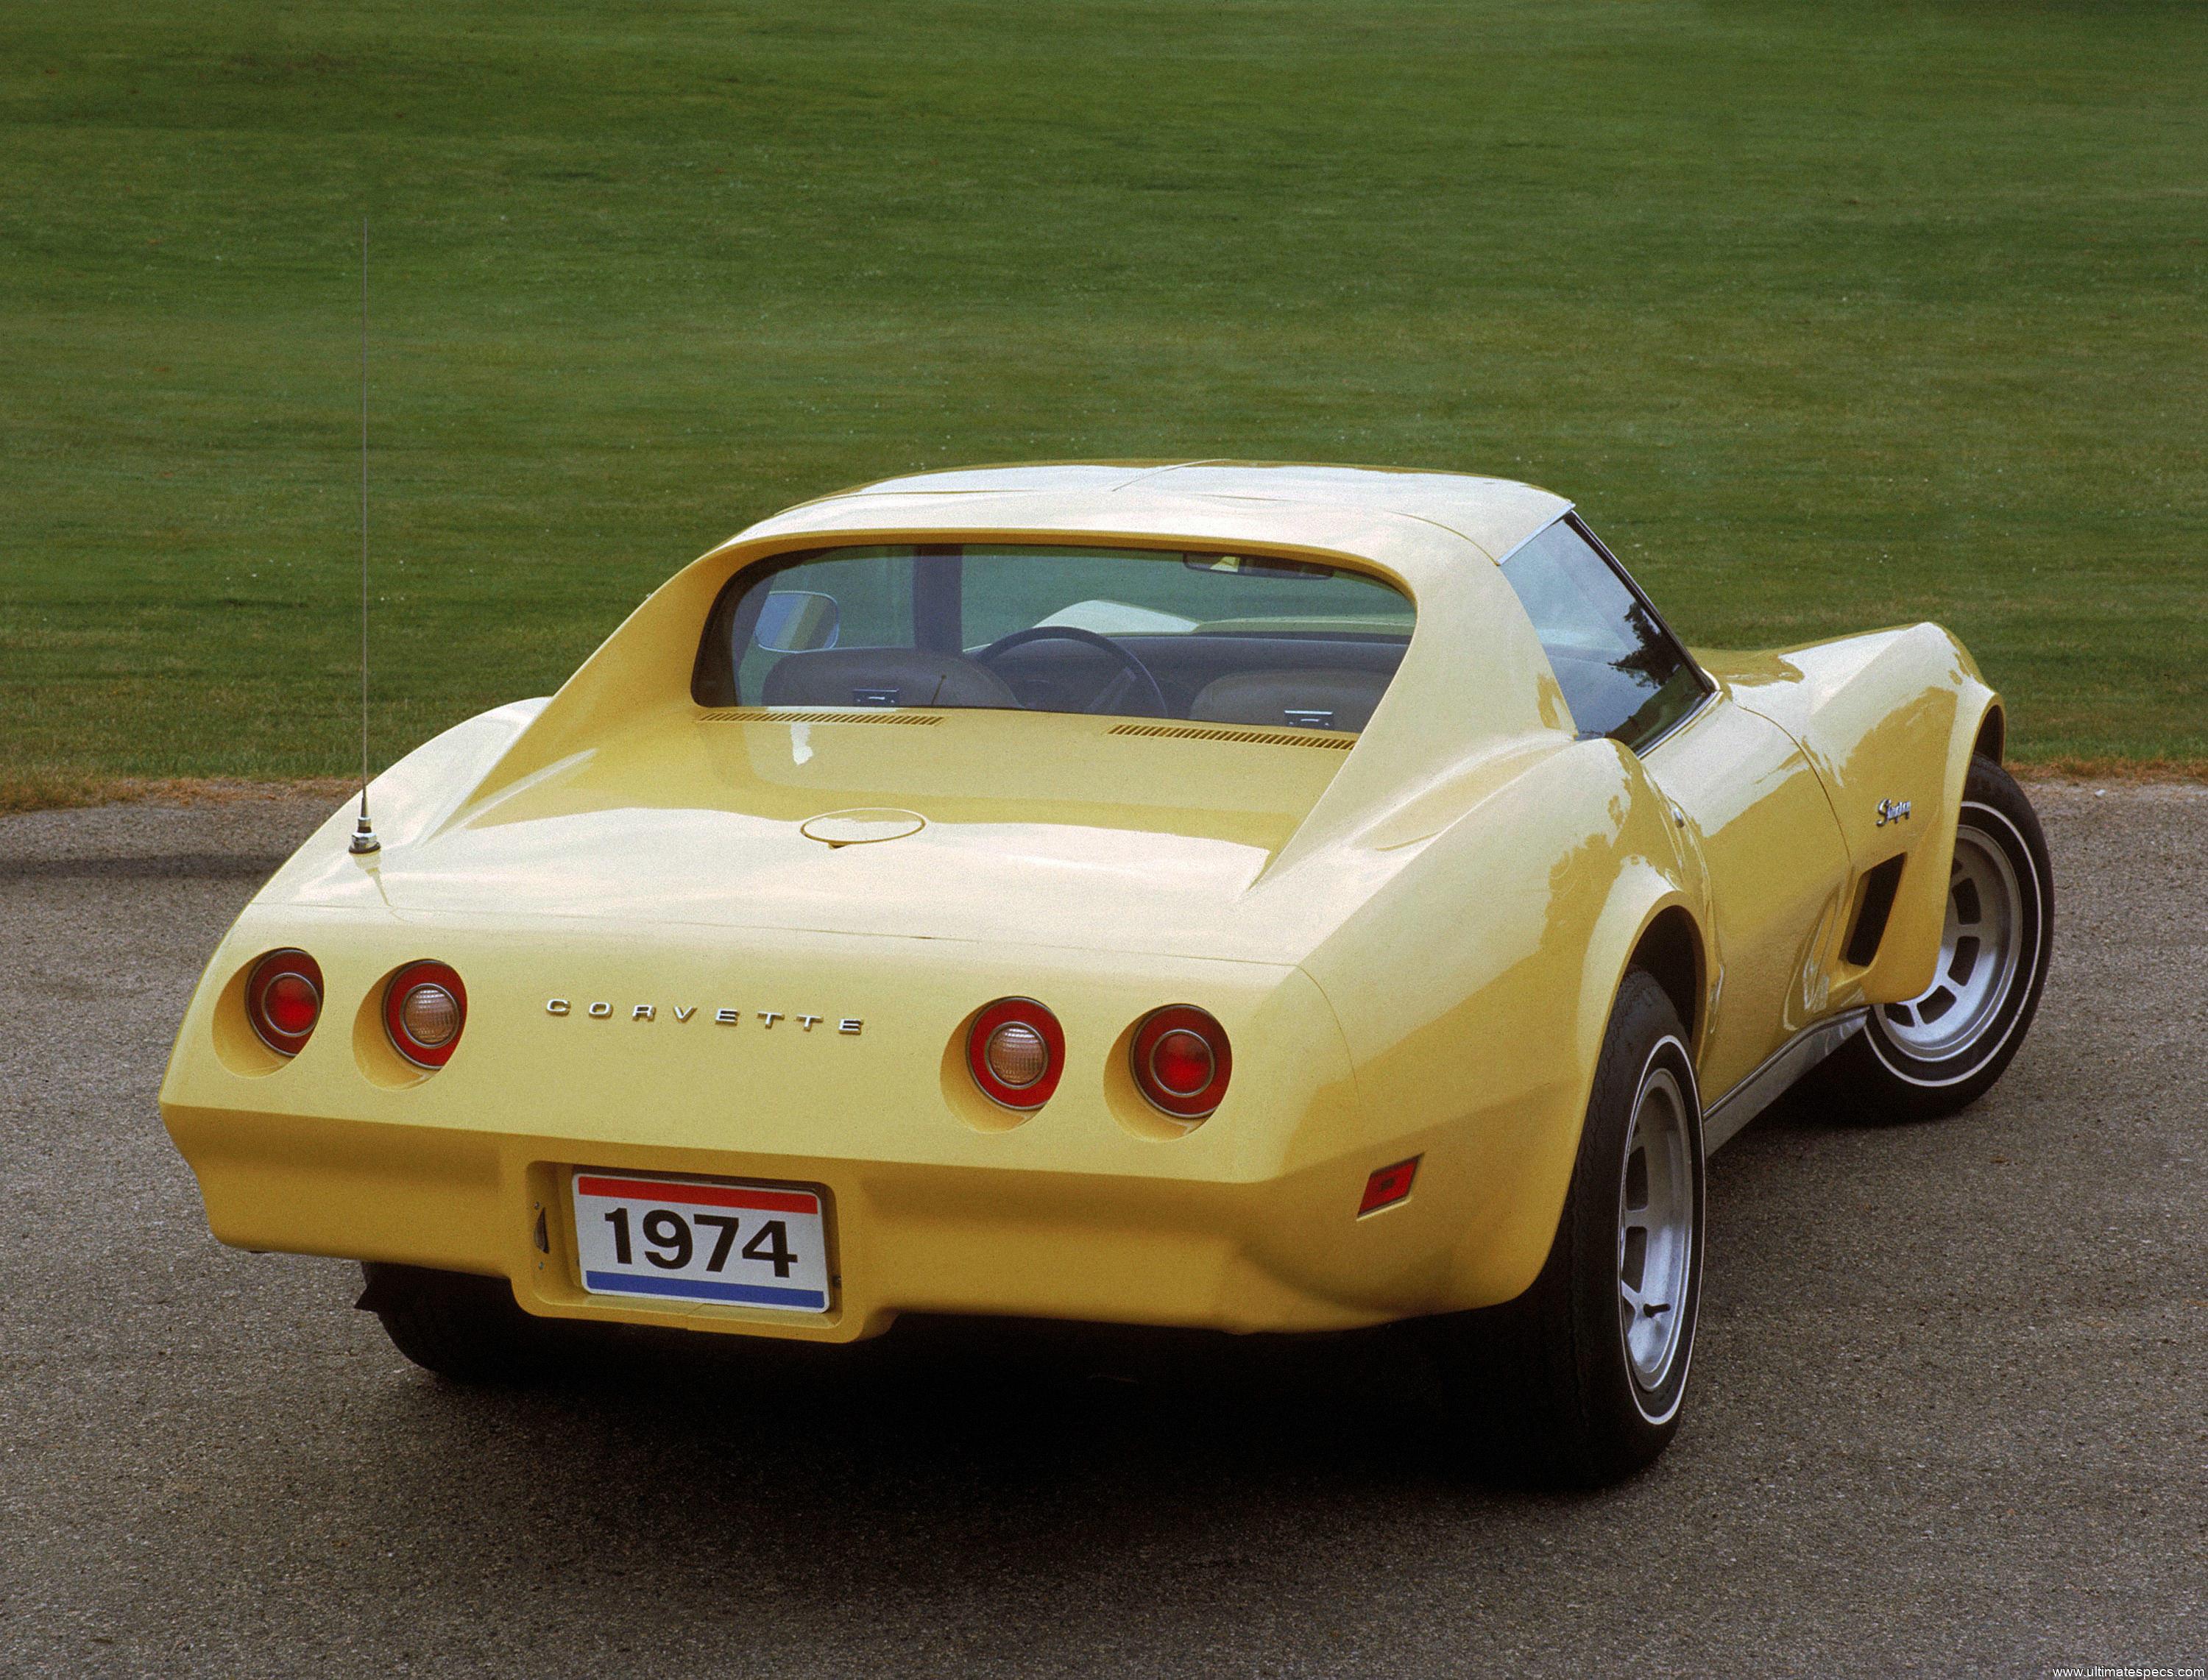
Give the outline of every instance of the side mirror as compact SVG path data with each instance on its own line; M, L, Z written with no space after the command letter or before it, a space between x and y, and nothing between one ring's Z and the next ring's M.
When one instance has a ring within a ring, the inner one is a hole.
M771 591L763 604L754 633L754 643L768 651L781 653L821 651L837 646L840 633L840 607L835 597L815 591Z

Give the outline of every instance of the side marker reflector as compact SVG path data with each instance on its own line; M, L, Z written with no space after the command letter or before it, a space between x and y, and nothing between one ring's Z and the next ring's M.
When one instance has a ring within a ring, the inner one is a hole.
M1369 1177L1357 1212L1359 1218L1402 1202L1410 1193L1422 1157L1414 1157L1377 1170Z

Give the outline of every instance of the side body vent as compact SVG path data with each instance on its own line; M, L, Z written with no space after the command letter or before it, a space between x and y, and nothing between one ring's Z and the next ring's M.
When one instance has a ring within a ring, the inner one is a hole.
M1249 744L1308 747L1345 752L1353 747L1358 738L1355 734L1315 730L1273 731L1194 725L1123 723L1108 729L1109 735L1237 742Z
M938 724L943 721L940 714L912 713L880 710L819 711L759 707L706 708L701 714L701 722L753 722L921 726Z
M1864 874L1857 910L1845 954L1845 961L1856 967L1867 967L1876 957L1890 917L1905 861L1905 855L1898 855L1873 867Z

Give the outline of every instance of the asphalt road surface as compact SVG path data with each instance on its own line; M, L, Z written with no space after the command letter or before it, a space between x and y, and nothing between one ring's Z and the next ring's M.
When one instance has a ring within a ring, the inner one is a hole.
M685 1676L2040 1674L2067 1664L2208 1665L2208 789L2041 789L2060 880L2056 966L2035 1035L2001 1088L1969 1113L1936 1125L1858 1130L1779 1110L1719 1156L1692 1415L1668 1456L1628 1487L1570 1498L1483 1488L1453 1468L1420 1371L1383 1345L1068 1337L1034 1329L911 1324L859 1349L622 1347L547 1392L469 1392L415 1371L351 1305L357 1274L338 1262L228 1252L207 1236L192 1179L163 1135L153 1101L175 1024L201 960L261 875L321 813L272 802L42 814L0 823L0 1671L10 1674Z

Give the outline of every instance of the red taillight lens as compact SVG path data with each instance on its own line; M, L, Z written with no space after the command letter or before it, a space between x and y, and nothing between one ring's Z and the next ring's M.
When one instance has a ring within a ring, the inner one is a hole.
M978 1088L994 1102L1017 1112L1032 1112L1046 1104L1059 1083L1064 1063L1064 1038L1059 1023L1049 1010L1030 999L1005 999L989 1005L976 1016L968 1032L966 1051L969 1071Z
M1188 1097L1201 1092L1211 1083L1215 1068L1214 1056L1206 1040L1187 1029L1173 1029L1159 1037L1151 1049L1149 1066L1158 1085L1177 1096Z
M316 961L302 951L289 949L271 952L257 961L249 977L244 997L249 1019L257 1036L272 1049L286 1057L295 1055L305 1044L318 1020L322 999L322 977Z
M418 1066L434 1069L445 1065L458 1044L465 1019L466 993L458 975L449 966L434 962L418 962L400 969L386 987L383 1012L388 1036L400 1055Z
M273 1031L287 1037L308 1036L318 1018L321 999L315 986L305 975L286 971L271 979L262 997L264 1012Z
M1192 1006L1177 1005L1154 1011L1137 1026L1131 1047L1131 1071L1137 1087L1153 1106L1178 1119L1197 1120L1214 1113L1223 1097L1231 1073L1231 1048L1225 1031L1210 1014Z

